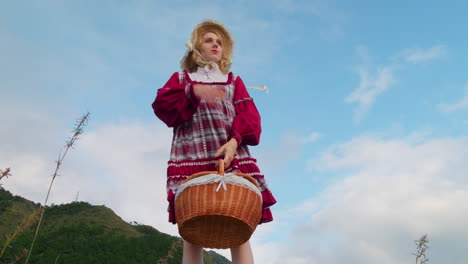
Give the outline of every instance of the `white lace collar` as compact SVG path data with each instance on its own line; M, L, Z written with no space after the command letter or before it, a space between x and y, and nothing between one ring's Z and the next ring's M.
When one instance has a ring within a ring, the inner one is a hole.
M191 80L195 82L212 83L218 83L222 82L223 83L227 82L228 78L228 75L223 74L220 70L218 65L217 64L213 64L214 67L211 70L207 64L205 67L198 67L197 71L192 73L188 73Z

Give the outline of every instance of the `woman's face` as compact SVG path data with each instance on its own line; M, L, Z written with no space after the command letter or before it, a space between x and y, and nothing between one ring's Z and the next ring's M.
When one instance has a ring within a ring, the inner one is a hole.
M206 32L202 37L202 41L199 48L200 53L201 53L206 60L216 62L214 63L218 63L221 61L222 57L223 48L222 45L222 41L218 34L211 32Z

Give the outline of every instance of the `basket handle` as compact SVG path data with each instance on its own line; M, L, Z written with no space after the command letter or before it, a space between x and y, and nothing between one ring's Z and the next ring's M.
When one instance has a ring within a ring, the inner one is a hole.
M247 174L243 173L234 173L234 175L241 177L249 181L253 184L258 188L260 188L258 182L254 178ZM223 159L219 159L218 162L218 174L222 176L224 176L224 167L225 169L224 161Z
M224 172L225 174L224 170L225 166L224 161L223 159L219 159L218 162L218 174L222 176L224 176Z

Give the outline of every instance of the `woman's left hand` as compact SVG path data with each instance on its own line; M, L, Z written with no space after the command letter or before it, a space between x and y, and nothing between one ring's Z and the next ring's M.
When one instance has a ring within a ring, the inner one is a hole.
M232 139L222 146L220 148L216 153L215 156L217 157L224 153L224 160L225 168L228 168L230 165L233 159L237 149L238 145L237 139L233 138Z

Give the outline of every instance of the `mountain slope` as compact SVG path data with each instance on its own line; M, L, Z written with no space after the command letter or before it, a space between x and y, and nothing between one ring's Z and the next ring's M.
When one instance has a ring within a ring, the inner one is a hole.
M88 264L93 263L131 264L146 263L168 263L172 264L181 263L182 251L180 238L162 233L150 226L142 225L132 225L124 221L110 209L104 206L95 206L85 202L76 202L68 204L51 206L46 208L41 228L29 263L84 263ZM0 187L0 245L2 249L8 235L13 234L17 226L34 211L40 206L19 196L15 196ZM15 238L5 252L4 256L0 259L0 263L11 263L15 258L23 253L24 249L29 249L37 223L37 219ZM231 262L212 251L208 252L204 251L204 264L222 264Z

